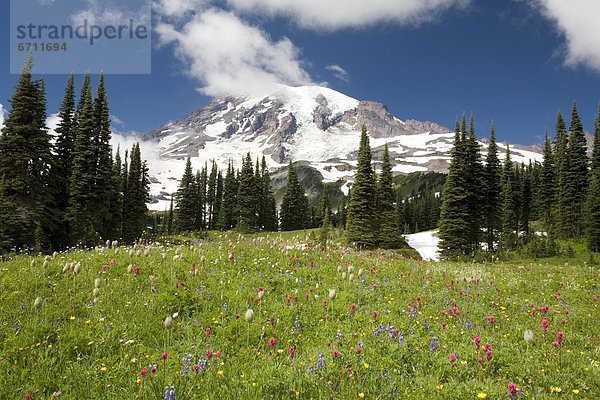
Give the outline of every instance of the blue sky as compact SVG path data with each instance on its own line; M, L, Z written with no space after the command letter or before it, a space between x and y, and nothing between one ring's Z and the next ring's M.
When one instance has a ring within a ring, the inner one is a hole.
M546 127L552 132L557 109L568 115L572 104L576 100L586 129L591 130L600 99L600 28L593 17L600 15L600 2L592 0L372 0L327 1L323 0L156 0L153 4L152 73L147 75L108 75L107 82L111 111L120 121L112 126L117 130L143 132L195 110L215 96L234 91L260 92L276 81L291 84L323 84L355 98L383 102L398 118L428 120L450 127L462 112L474 113L479 137L488 136L491 121L495 123L499 139L523 144L540 143ZM0 50L4 56L0 64L0 104L7 109L17 76L9 74L10 28L9 1L3 0L0 5L0 25L5 32L0 37ZM49 114L57 112L63 93L66 75L45 75ZM93 0L77 0L84 7L98 6ZM110 8L110 0L101 3ZM55 0L39 0L50 4Z

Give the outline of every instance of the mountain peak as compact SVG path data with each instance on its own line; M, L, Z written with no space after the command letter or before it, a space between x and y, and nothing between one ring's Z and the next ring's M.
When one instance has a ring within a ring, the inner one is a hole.
M431 122L423 122L409 119L404 121L391 114L386 105L373 101L360 101L326 87L277 85L271 92L258 96L229 96L216 99L198 110L143 135L144 153L149 159L152 195L164 201L155 208L163 209L170 194L176 190L187 157L191 157L194 169L199 169L207 162L215 161L221 170L225 170L229 161L239 168L243 156L249 152L255 157L265 156L270 168L284 167L288 162L304 161L321 174L324 182L352 182L361 129L364 124L369 132L375 166L380 161L384 145L388 144L395 172L402 173L431 170L441 172L447 171L454 135L449 129ZM540 154L521 149L514 149L514 160L521 161L542 159ZM341 187L347 194L348 188L346 183Z

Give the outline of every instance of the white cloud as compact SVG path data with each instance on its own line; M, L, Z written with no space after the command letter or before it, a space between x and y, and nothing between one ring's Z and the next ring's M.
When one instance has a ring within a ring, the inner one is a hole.
M6 110L4 108L2 104L0 104L0 131L4 126L5 114Z
M137 24L142 24L149 25L151 13L150 7L144 4L142 7L136 9L128 8L128 6L140 4L139 2L129 3L121 1L107 0L100 2L93 0L86 0L87 6L71 15L70 17L72 24L80 24L86 19L90 25L118 25L123 24L132 19Z
M346 0L342 2L327 0L227 0L231 6L240 11L254 13L259 15L266 14L273 16L285 16L291 18L302 27L325 30L333 30L345 28L355 28L373 25L382 22L397 23L403 25L417 25L435 20L444 12L452 8L462 8L467 6L472 0Z
M336 64L331 64L333 65L328 65L326 68L327 70L333 73L333 74L336 78L345 82L348 82L349 78L349 74L348 73L345 69L340 66Z
M597 18L600 17L600 1L596 0L572 0L568 1L560 0L531 0L532 5L537 9L547 18L551 20L555 23L558 30L564 36L566 40L565 63L570 66L583 65L595 70L600 71L600 25Z
M159 23L156 28L161 44L174 43L177 55L187 63L189 74L203 83L202 93L212 96L240 93L254 94L263 93L278 83L299 85L311 83L311 77L302 67L299 51L289 39L285 37L277 41L272 41L268 34L257 27L247 24L231 12L212 9L195 16L181 27L164 21Z
M208 4L210 0L155 0L154 5L154 9L159 13L164 16L177 18L181 18L186 14L192 12L201 10L204 6Z

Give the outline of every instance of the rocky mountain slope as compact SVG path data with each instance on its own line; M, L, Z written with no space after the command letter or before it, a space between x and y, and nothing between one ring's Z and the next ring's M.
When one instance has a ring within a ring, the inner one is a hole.
M353 176L361 126L366 125L370 135L374 162L380 160L384 144L388 144L396 173L406 173L418 171L447 171L454 134L449 129L435 123L400 119L391 114L385 105L372 101L359 101L328 88L316 86L292 87L281 85L272 93L254 98L228 97L217 99L188 115L142 135L142 152L149 161L152 194L157 202L150 207L161 211L166 208L170 193L175 191L187 157L191 157L195 170L214 159L224 171L229 160L239 167L243 155L249 152L255 157L266 156L269 166L274 169L285 166L290 161L303 161L321 175L323 182L344 181L340 189L346 193ZM511 145L514 161L541 160L541 155L537 149Z

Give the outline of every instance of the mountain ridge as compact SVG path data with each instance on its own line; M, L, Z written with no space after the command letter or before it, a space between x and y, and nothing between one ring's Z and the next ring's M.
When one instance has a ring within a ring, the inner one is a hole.
M149 164L151 179L151 195L159 202L151 205L153 209L164 210L183 172L184 159L191 157L194 170L214 160L222 171L230 160L237 168L241 163L242 156L249 152L256 158L265 155L270 169L278 169L290 162L303 161L320 173L324 182L343 181L342 190L346 195L353 178L361 126L366 125L369 133L375 168L380 163L383 147L387 142L394 165L393 171L397 174L432 171L447 172L454 135L451 130L434 122L409 119L403 120L393 115L386 105L372 100L358 100L329 88L317 86L305 86L293 87L278 84L276 90L263 96L247 97L227 96L213 100L195 111L141 135L144 157L150 151ZM542 159L540 152L524 146L510 147L516 162ZM499 144L502 152L505 145Z

